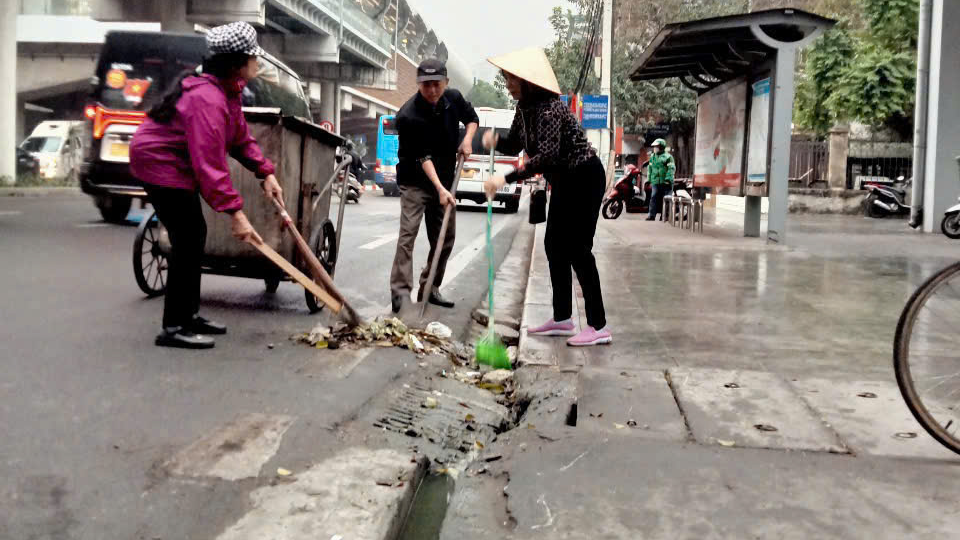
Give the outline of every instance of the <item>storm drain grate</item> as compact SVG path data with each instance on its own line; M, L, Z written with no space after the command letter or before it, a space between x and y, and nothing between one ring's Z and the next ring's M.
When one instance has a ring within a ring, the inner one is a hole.
M452 464L463 458L465 454L482 448L495 437L502 420L496 413L476 407L471 407L452 396L431 390L417 384L402 391L373 423L375 427L407 436L412 439L425 441L436 447L432 457L438 464ZM436 401L436 408L430 408L423 406L429 397Z

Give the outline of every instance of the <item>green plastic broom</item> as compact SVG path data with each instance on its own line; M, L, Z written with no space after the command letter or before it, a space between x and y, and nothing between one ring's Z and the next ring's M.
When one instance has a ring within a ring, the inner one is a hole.
M477 343L475 347L475 355L478 363L488 365L496 369L513 369L506 348L495 332L494 311L495 255L492 240L492 198L487 199L486 240L488 264L488 304L489 312L487 332ZM495 173L495 154L496 138L490 150L490 167L489 174L491 178Z

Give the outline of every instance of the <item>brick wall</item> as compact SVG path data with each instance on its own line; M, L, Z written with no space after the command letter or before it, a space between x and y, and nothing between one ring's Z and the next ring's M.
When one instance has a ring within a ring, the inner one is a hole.
M397 90L389 91L375 88L357 87L358 90L375 98L391 104L398 109L411 97L418 91L416 80L416 68L418 67L401 55L395 55L398 63L397 72ZM388 65L388 69L393 69L394 64L394 60L391 60Z

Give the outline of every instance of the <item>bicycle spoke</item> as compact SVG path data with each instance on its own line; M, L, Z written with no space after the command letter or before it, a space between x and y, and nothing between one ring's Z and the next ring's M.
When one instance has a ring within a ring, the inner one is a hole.
M960 397L960 352L956 348L956 325L960 320L960 263L956 263L937 272L922 284L904 309L898 328L897 343L894 353L898 384L911 411L920 424L935 438L951 450L960 453Z

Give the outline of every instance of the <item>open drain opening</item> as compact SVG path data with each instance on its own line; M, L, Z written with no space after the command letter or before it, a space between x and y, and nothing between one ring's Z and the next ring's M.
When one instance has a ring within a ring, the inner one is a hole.
M578 411L578 407L577 403L573 403L570 407L566 420L566 425L572 427L576 427L577 423Z
M455 486L455 482L449 475L427 474L418 488L406 520L397 540L439 540L442 526Z

